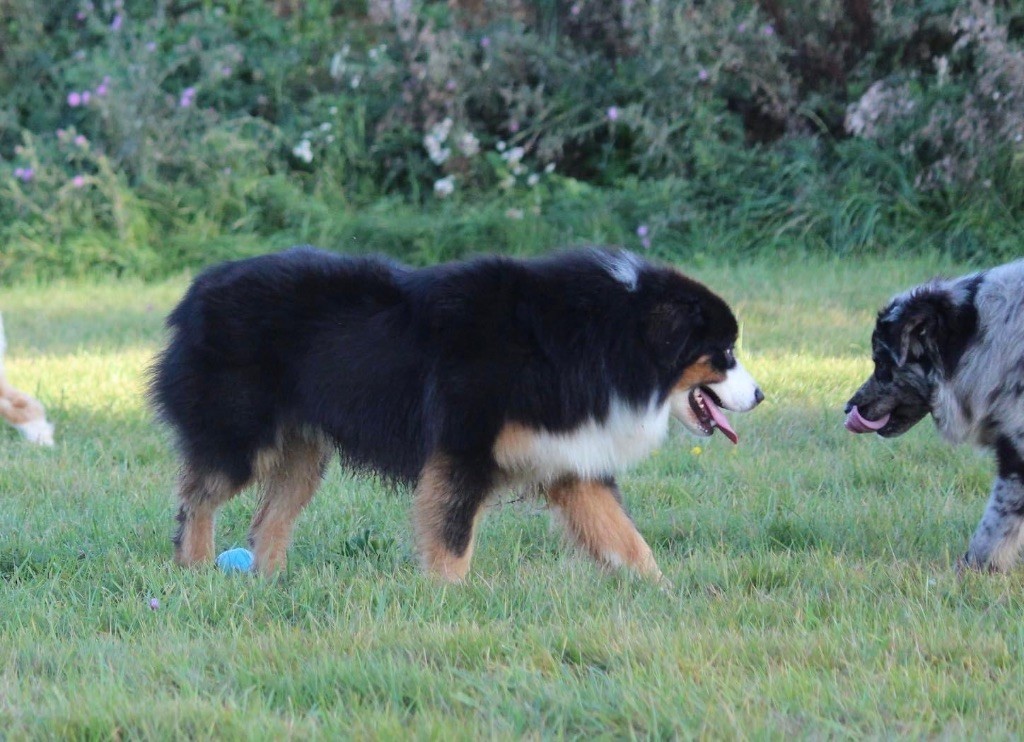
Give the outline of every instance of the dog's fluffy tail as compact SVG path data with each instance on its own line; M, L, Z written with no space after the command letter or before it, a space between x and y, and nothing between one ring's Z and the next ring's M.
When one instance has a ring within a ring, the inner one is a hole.
M2 314L0 314L0 416L8 421L29 441L38 444L52 446L54 442L54 426L46 418L45 411L41 403L30 395L24 393L8 384L4 375L3 361L6 348L6 341L3 327Z

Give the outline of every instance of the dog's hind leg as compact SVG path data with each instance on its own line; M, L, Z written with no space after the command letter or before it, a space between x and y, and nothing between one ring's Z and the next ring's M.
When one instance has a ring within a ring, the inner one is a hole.
M458 462L446 456L436 455L429 460L422 471L415 491L413 509L413 522L419 556L422 566L427 572L448 582L461 582L468 573L473 550L475 527L483 506L493 486L493 463L489 461Z
M549 487L546 495L556 517L562 524L568 537L601 565L607 567L624 567L659 581L664 579L649 547L622 506L620 494L614 480L597 481L569 478L560 480Z
M1013 567L1017 561L1024 538L1024 464L1024 460L1008 438L1002 437L997 441L996 448L999 474L994 483L987 506L964 558L967 567L977 569L987 568L993 571L1004 571Z
M317 491L330 456L330 450L323 440L294 434L283 442L279 450L266 457L264 463L257 466L257 474L262 486L261 501L252 521L249 536L249 543L254 552L255 571L265 575L273 574L284 567L295 520Z
M173 540L175 548L175 562L182 566L192 566L211 561L214 555L214 528L217 509L242 489L246 483L234 483L224 474L204 472L185 464L180 474L177 493L180 503L177 519L179 526Z

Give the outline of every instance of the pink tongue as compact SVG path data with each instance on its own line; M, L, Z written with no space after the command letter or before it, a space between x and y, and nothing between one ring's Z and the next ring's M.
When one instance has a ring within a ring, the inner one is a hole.
M732 428L725 416L714 402L710 399L708 395L703 395L703 401L706 408L710 414L718 429L734 444L738 444L738 436Z
M854 433L865 433L877 431L886 425L890 418L888 413L879 419L874 421L869 420L863 417L856 406L853 406L845 421L845 427L850 431Z

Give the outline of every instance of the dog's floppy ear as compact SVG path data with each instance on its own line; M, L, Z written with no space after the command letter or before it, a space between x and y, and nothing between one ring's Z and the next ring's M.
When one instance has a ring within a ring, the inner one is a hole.
M693 301L667 300L655 304L647 313L645 319L644 336L650 346L659 357L673 364L689 343L690 339L700 330L704 323L703 313L698 303Z
M941 369L943 365L940 341L947 333L950 307L946 298L936 293L926 293L912 297L901 314L898 329L898 365L902 366L911 358L926 357Z

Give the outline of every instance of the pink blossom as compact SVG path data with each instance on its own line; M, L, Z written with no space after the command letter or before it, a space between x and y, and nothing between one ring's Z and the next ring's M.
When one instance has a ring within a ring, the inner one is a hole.
M84 135L80 134L74 138L74 143L76 146L84 148L88 143L87 139Z
M98 97L105 97L108 92L108 86L104 83L100 83L95 90L95 95Z
M56 135L59 141L63 141L68 133L62 128L58 128L56 131Z
M80 93L74 91L69 93L67 97L67 102L70 107L77 107L81 105L82 101Z
M709 73L706 69L702 67L698 72L698 80L702 81L707 81L709 77Z
M196 91L194 87L188 87L182 91L179 101L179 106L183 108L190 107L194 102Z
M582 6L580 2L572 4L570 11L571 15L576 16L580 14L582 10Z
M649 228L646 224L642 224L637 227L636 232L637 235L642 238L647 236L649 233Z
M82 91L80 95L81 103L83 106L88 104L91 98L91 93L88 91Z
M619 111L616 106L612 106L607 109L606 115L609 121L615 122L619 116Z
M770 24L765 24L762 29L762 34L769 37L774 35L774 27Z
M71 181L72 186L77 189L81 188L85 185L86 181L85 177L80 174L75 176Z
M480 46L485 49L489 47L491 42L489 36L485 36L480 39Z
M112 31L116 32L120 30L123 24L123 17L120 13L116 14L111 23L110 28Z
M16 168L14 172L15 177L26 183L31 181L34 177L34 169L30 168Z

